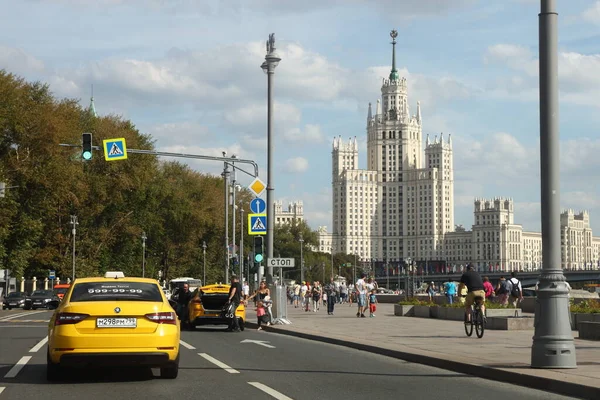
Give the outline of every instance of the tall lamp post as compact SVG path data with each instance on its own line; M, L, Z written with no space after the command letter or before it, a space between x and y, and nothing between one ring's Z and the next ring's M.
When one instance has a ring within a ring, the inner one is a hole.
M299 239L300 247L300 281L303 282L305 281L304 276L303 249L303 245L304 241L302 236L301 234Z
M557 33L558 19L555 0L542 0L539 18L539 77L540 99L540 145L541 203L543 268L539 280L535 311L535 327L531 355L531 367L536 368L577 368L576 353L570 325L568 292L567 285L561 266L561 238L559 192L560 157L559 150L558 88Z
M72 235L73 239L72 252L72 281L76 280L75 279L76 261L76 237L77 225L79 225L78 221L78 217L75 215L71 215L71 218L70 223L72 226Z
M230 264L229 253L229 234L228 230L229 210L228 204L229 192L229 172L228 163L224 161L224 169L222 175L224 179L224 203L225 213L224 217L225 221L224 225L225 229L224 241L225 255L225 282L229 282L229 268ZM223 157L226 157L226 152L222 152Z
M267 259L273 258L274 212L274 202L273 161L273 147L274 141L272 136L273 124L273 78L275 70L281 60L276 51L275 42L275 34L271 33L266 43L266 49L267 53L265 59L261 67L268 77L268 102L267 111L268 115L267 130L267 140L268 144L267 151L267 233ZM267 275L267 284L273 283L273 268L269 263Z
M143 230L141 238L142 240L143 255L142 270L142 277L145 277L145 266L146 264L145 259L146 243L147 237L144 231Z
M204 240L202 245L203 251L203 276L202 285L206 285L206 250L207 246L205 241Z
M242 282L243 282L244 278L244 244L243 240L244 236L244 220L243 216L244 214L244 210L243 206L240 206L240 236L239 255L240 271L239 276ZM237 185L238 190L241 190L241 186Z

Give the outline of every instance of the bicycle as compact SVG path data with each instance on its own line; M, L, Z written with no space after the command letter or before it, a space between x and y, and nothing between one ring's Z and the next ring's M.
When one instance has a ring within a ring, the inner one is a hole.
M468 337L472 336L473 331L473 327L475 327L476 334L478 338L483 338L485 328L484 317L481 307L483 304L484 298L480 296L476 296L474 299L475 305L472 305L471 318L470 322L465 321L464 325L466 333Z

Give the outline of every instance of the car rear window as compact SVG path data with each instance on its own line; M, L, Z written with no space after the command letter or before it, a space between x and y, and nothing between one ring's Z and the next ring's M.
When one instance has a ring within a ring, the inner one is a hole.
M112 301L117 300L140 301L162 302L163 300L158 285L150 283L119 281L117 282L91 282L75 284L70 298L70 302L96 301Z

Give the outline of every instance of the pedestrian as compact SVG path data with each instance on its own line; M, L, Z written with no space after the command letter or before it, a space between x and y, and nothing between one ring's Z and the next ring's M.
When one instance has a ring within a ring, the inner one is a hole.
M369 304L370 318L375 317L376 307L377 302L378 304L376 293L376 289L372 289L370 294L369 297Z
M262 330L262 324L266 324L268 327L270 324L269 317L266 310L263 302L262 301L258 301L256 310L257 314L257 322L258 326L257 330Z
M231 284L228 295L228 301L231 305L231 312L232 316L230 325L227 331L240 332L239 322L236 315L236 311L241 301L242 291L241 285L237 276L233 275L231 278Z
M367 308L366 301L366 296L367 292L365 278L367 274L361 273L360 277L355 284L355 288L357 293L357 297L358 309L356 316L363 318L367 317L364 314Z
M333 315L334 313L334 308L336 301L336 290L334 280L332 276L330 283L326 285L325 285L324 289L325 293L327 296L327 309L328 315Z
M456 286L455 282L451 281L449 281L444 284L444 288L447 301L448 304L453 304L453 299L457 292Z

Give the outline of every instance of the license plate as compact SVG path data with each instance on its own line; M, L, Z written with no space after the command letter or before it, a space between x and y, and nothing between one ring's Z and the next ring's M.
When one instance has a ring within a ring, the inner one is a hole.
M135 328L137 325L137 318L97 318L97 328Z
M38 301L34 302L34 304L42 304L42 302L41 301Z
M18 305L16 304L18 303L9 303L9 305L14 306Z

